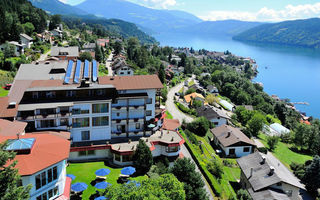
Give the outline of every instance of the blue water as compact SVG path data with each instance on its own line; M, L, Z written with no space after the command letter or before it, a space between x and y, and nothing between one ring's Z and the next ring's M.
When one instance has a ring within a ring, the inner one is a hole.
M232 40L231 37L211 36L202 36L178 34L172 34L168 33L166 34L156 35L155 38L159 41L161 45L167 45L177 47L192 47L195 49L205 49L215 51L224 51L228 50L237 55L247 57L251 57L257 61L259 74L254 81L261 82L264 84L264 90L269 94L275 94L282 98L289 98L293 102L307 102L311 105L296 105L296 108L314 117L320 118L320 50L316 50L304 48L297 48L273 45L250 44Z

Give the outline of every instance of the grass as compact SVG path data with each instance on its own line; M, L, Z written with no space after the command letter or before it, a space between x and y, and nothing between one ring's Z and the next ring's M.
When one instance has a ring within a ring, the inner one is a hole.
M4 97L8 95L9 91L10 90L6 90L1 87L0 88L0 97Z
M193 80L189 82L188 85L189 87L195 84L194 80Z
M110 174L105 177L107 177L106 181L114 185L114 184L118 184L117 180L120 174L121 168L112 168L104 165L104 162L90 162L88 163L71 163L67 168L67 174L72 174L76 176L76 178L72 181L72 185L73 184L77 182L82 182L87 183L88 187L83 193L82 198L85 199L89 199L90 196L95 193L97 189L93 186L90 183L96 179L95 171L101 168L107 168L111 170ZM148 176L140 176L138 177L132 178L130 179L138 181L140 182L148 178L146 177Z
M14 73L12 72L7 71L3 70L0 70L0 87L5 86L5 84L12 83L14 78Z
M212 136L212 132L208 131L205 137L202 137L195 135L196 139L200 142L200 145L196 145L191 143L183 131L180 128L180 133L184 138L188 147L192 151L189 153L193 154L196 159L196 162L199 163L201 170L206 178L207 181L215 192L219 196L223 199L227 199L232 196L236 198L236 194L230 183L230 182L235 182L240 179L240 171L239 167L237 167L235 159L228 159L235 165L231 167L223 166L224 172L220 180L216 179L207 169L207 164L213 159L215 159L222 163L223 159L216 155L215 151L207 138Z
M173 119L173 117L170 112L166 111L166 118L169 119Z
M282 142L278 142L276 149L272 152L274 156L278 158L286 167L290 169L290 165L293 161L294 162L301 164L305 163L305 161L313 159L312 158L312 156L307 155L295 152L291 150L290 149L291 145ZM267 136L263 134L259 134L259 136L261 143L263 143L264 146L268 148L267 140Z
M107 76L108 74L108 70L105 65L101 64L99 66L98 76L100 77L101 76Z

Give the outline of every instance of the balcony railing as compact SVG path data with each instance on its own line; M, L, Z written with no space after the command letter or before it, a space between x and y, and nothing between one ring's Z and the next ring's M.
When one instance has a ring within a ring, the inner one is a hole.
M41 114L38 114L34 117L37 119L43 119L52 118L56 118L57 116L57 114L53 113L48 114L44 113L39 113Z
M28 120L34 120L35 118L35 116L19 116L18 115L17 120L21 121Z

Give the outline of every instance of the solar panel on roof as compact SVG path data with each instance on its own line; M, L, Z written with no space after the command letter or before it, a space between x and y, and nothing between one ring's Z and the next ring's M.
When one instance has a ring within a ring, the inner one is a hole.
M77 62L74 78L74 83L79 83L80 75L81 65L81 61L79 60L77 60Z
M35 141L35 138L24 138L22 139L12 139L8 140L8 147L7 145L6 150L12 150L10 151L21 150L27 150L31 149Z
M94 59L92 62L92 81L95 82L97 81L97 63Z
M89 61L87 60L85 60L84 73L84 74L83 78L88 79L89 77Z
M68 64L67 71L65 76L64 81L65 84L69 84L71 74L73 65L74 63L71 59Z

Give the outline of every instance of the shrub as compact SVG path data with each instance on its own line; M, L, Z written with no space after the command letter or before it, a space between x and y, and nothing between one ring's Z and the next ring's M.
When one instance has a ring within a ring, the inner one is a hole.
M252 200L251 196L249 194L246 190L242 189L241 189L237 191L237 199L242 200Z
M209 128L211 128L211 123L207 118L203 117L199 117L192 122L187 125L187 129L188 129L192 132L200 136L205 136Z
M275 149L279 141L279 137L277 136L271 136L267 137L267 143L269 147L269 150L272 151Z
M212 160L207 164L207 168L209 172L217 178L220 179L222 178L223 171L223 167L221 163L214 159Z
M184 131L188 138L192 144L198 144L198 142L195 136L194 137L194 133L193 133L187 129Z

